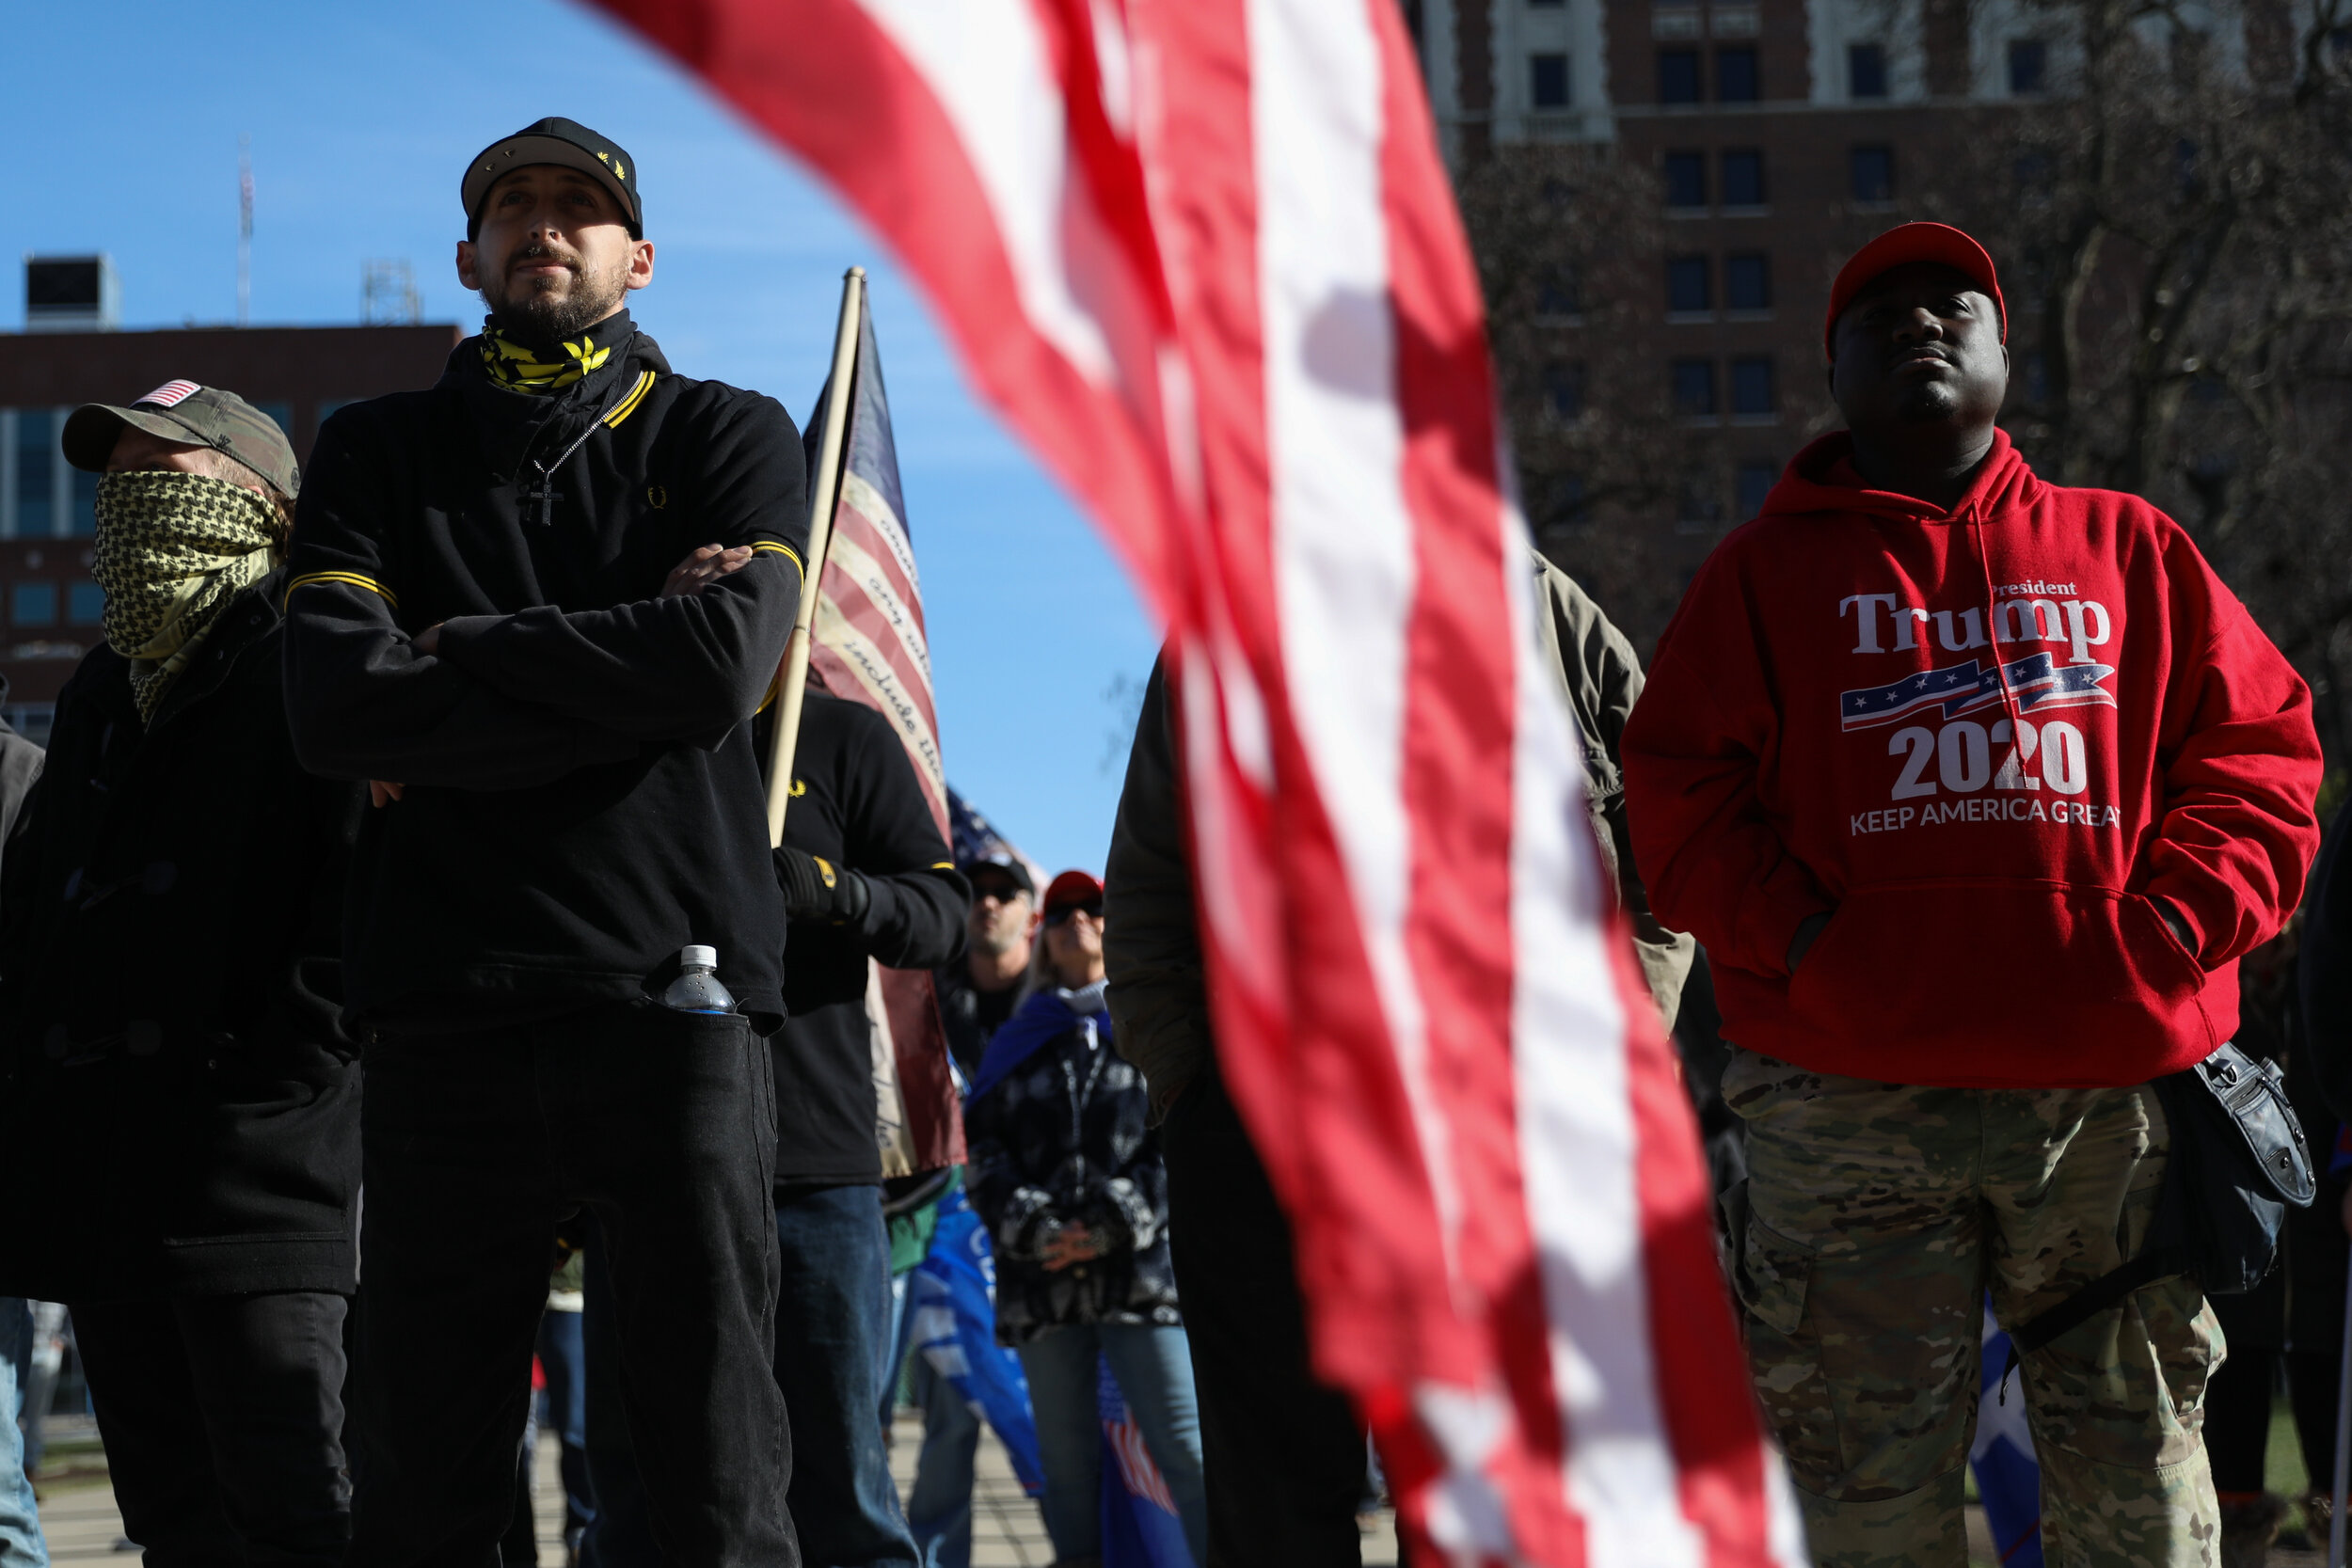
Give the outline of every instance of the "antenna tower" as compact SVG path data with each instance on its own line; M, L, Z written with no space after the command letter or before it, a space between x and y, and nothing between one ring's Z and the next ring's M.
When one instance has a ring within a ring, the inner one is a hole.
M251 166L249 134L241 134L239 154L240 186L240 227L239 230L237 293L238 296L237 320L239 327L249 326L250 285L250 261L254 188Z
M405 260L373 260L363 262L362 324L373 325L414 325L421 321L421 301L409 261Z

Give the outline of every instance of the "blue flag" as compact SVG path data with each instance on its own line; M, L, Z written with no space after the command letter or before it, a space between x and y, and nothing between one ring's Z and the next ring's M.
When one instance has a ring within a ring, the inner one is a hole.
M994 1266L987 1233L959 1186L940 1200L937 1226L929 1252L909 1276L909 1306L912 1342L931 1368L998 1433L1025 1492L1034 1497L1043 1491L1043 1472L1028 1389L1017 1354L995 1342L993 1314Z
M2001 1568L2044 1568L2040 1531L2040 1477L2025 1408L2022 1370L2008 1370L2010 1338L1999 1328L1988 1306L1984 1315L1980 1365L1980 1391L1975 1436L1969 1456Z
M1101 1469L1102 1558L1104 1568L1195 1568L1172 1497L1125 1402L1107 1361L1098 1357L1098 1410L1104 1437Z

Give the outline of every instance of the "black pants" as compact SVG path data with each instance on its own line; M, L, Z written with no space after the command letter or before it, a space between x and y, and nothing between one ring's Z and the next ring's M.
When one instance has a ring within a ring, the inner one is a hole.
M2209 1378L2204 1402L2204 1439L2217 1492L2228 1496L2260 1494L2265 1488L2265 1465L2275 1394L2283 1376L2312 1489L2326 1493L2332 1484L2338 1357L2335 1352L2287 1352L2265 1348L2232 1346L2225 1365Z
M239 1568L248 1565L340 1564L349 1538L351 1497L342 1447L344 1298L319 1291L156 1301L69 1304L126 1535L144 1548L151 1568Z
M797 1568L799 1554L784 1501L790 1476L789 1429L771 1368L778 1259L770 1191L775 1133L771 1053L741 1018L679 1013L649 1004L615 1004L526 1026L384 1040L366 1054L363 1273L366 1480L358 1501L352 1561L360 1568L493 1568L513 1510L532 1357L560 1217L582 1204L596 1217L616 1300L623 1402L664 1556L676 1564Z
M1361 1563L1356 1513L1365 1482L1365 1440L1345 1397L1311 1377L1290 1227L1224 1086L1212 1067L1180 1096L1161 1132L1168 1182L1173 1258L1193 1363L1202 1440L1211 1568L1317 1568Z

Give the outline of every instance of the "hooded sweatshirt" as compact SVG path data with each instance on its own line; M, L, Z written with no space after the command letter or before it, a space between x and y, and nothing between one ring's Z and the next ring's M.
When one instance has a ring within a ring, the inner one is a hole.
M1800 453L1754 521L1729 535L1700 570L1664 637L1623 742L1635 854L1661 920L1698 936L1712 962L1726 1039L1813 1070L1942 1086L2123 1086L2185 1068L2229 1039L2238 1023L2237 958L2276 932L2297 903L2319 835L2313 809L2322 767L2308 689L2173 521L2137 497L2042 483L2002 435L1953 510L1864 486L1840 432ZM1801 924L1831 915L1792 977L1786 956Z
M544 397L508 390L489 376L478 338L458 344L437 386L342 407L322 427L300 499L290 566L284 673L292 739L304 767L325 777L400 782L405 799L368 815L356 854L344 946L347 1013L358 1028L400 1034L472 1029L660 994L686 943L716 945L720 978L763 1034L781 1023L785 909L768 847L763 787L748 723L775 673L797 607L807 523L801 437L783 407L760 394L674 374L658 345L621 314L600 325L613 346L582 378ZM752 547L749 563L691 596L660 597L671 568L699 545ZM437 654L418 654L413 638L440 625Z

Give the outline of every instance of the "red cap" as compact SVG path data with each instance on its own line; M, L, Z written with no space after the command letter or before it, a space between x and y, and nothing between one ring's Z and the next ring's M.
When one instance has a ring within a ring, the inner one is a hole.
M1041 907L1041 913L1050 914L1060 908L1102 901L1104 895L1104 884L1085 870L1072 869L1057 875L1046 888Z
M2000 318L2002 342L2006 341L2006 309L1992 259L1980 245L1960 230L1941 223L1909 222L1883 232L1851 257L1834 280L1824 330L1824 351L1834 359L1834 333L1838 319L1856 295L1880 276L1898 267L1915 262L1938 262L1963 273L1994 300Z

